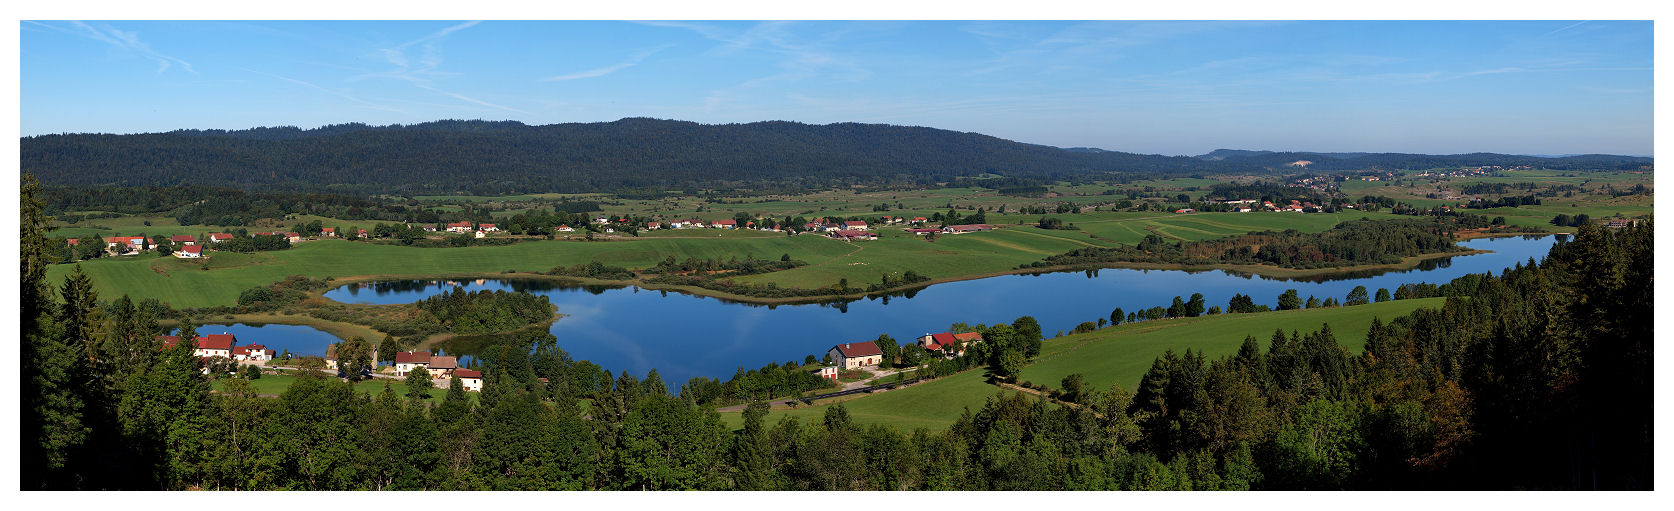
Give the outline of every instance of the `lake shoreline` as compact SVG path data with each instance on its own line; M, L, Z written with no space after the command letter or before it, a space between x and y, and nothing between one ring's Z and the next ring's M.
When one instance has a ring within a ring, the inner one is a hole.
M523 272L477 273L472 272L422 275L360 275L333 279L334 289L349 285L370 282L409 280L522 280L556 282L577 286L635 287L656 291L668 291L753 305L799 305L854 301L872 297L893 295L919 290L939 284L983 279L1003 276L1105 269L1169 270L1190 272L1221 271L1284 280L1317 278L1371 271L1399 271L1415 269L1426 260L1483 254L1493 251L1477 249L1426 254L1404 258L1400 263L1359 265L1316 269L1293 269L1267 265L1225 264L1149 263L1129 262L1065 265L1025 268L941 278L879 290L844 294L767 298L742 295L693 286L646 283L643 279L613 280ZM323 296L324 292L312 293L326 300L337 301Z

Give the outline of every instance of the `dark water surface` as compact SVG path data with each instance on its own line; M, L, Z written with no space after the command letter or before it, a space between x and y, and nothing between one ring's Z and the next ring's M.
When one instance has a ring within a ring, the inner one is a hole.
M1256 303L1274 306L1285 289L1297 289L1301 297L1343 298L1356 286L1366 285L1370 297L1381 287L1393 291L1401 284L1423 282L1441 284L1468 273L1497 273L1518 263L1542 260L1556 239L1550 235L1470 240L1460 245L1494 252L1432 261L1418 269L1308 281L1272 279L1217 271L1138 270L1120 269L1003 276L933 285L904 296L865 299L846 303L765 306L630 287L569 287L542 281L399 281L346 285L324 295L340 302L379 304L408 303L460 286L468 290L517 290L548 296L564 317L551 326L560 346L578 360L589 360L615 372L626 370L641 377L653 367L674 387L697 375L727 379L739 367L757 368L769 362L801 361L808 354L821 355L836 343L872 340L887 333L903 344L922 334L944 331L954 322L993 324L1012 321L1023 315L1035 316L1048 336L1086 321L1107 318L1114 307L1132 312L1155 306L1168 306L1174 297L1202 293L1208 306L1225 306L1234 293L1249 294Z

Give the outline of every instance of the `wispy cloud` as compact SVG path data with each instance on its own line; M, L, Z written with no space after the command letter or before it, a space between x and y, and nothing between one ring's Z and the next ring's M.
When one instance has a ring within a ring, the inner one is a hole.
M625 61L608 66L580 72L544 78L540 81L564 81L605 76L615 72L635 66L657 52L666 49L673 45L663 45L658 47L643 51L635 54Z
M108 44L120 50L133 53L156 62L158 66L157 72L160 74L176 64L187 71L196 74L191 64L185 60L157 52L146 43L140 40L137 32L123 31L107 25L94 26L80 21L69 21L70 29L53 24L25 20L24 23L44 27L64 33L83 37Z
M1579 22L1568 25L1562 27L1543 34L1543 36L1549 36L1571 29L1584 24L1588 23L1588 20L1584 20Z
M367 108L399 113L407 113L405 111L361 98L346 91L332 89L301 80L275 74L247 69L242 69L247 72L266 76L286 82L340 97Z
M856 59L833 50L850 32L843 29L833 30L815 34L799 33L796 29L802 24L780 21L769 21L754 24L744 30L731 30L710 24L677 22L637 22L645 25L689 30L702 37L722 43L704 53L706 57L725 57L744 52L759 52L778 56L777 72L744 80L736 85L711 91L704 100L706 110L713 112L751 96L746 92L776 83L795 83L816 78L845 82L858 82L868 78L873 74Z
M418 88L477 105L523 114L530 113L519 109L484 101L435 86L435 80L458 76L458 73L445 72L438 69L444 61L441 43L452 34L477 25L482 21L470 21L448 27L414 40L389 48L381 48L375 53L396 68L389 71L365 74L350 78L351 81L372 78L386 78L406 81ZM416 46L420 50L415 59L408 51Z

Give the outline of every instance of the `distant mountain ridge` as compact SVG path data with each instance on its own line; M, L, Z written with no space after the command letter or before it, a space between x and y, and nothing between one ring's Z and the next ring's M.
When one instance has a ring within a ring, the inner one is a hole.
M141 134L58 134L21 138L20 165L48 185L99 186L207 185L271 191L331 191L366 194L575 192L744 186L825 187L881 182L927 184L987 174L1029 179L1059 179L1111 173L1188 174L1227 172L1293 172L1284 165L1302 158L1315 161L1310 170L1365 168L1414 168L1470 164L1539 164L1544 166L1607 168L1648 165L1651 159L1592 155L1558 159L1486 154L1448 156L1344 153L1287 153L1221 150L1210 154L1221 158L1149 155L1090 148L1062 148L1011 141L981 134L912 126L848 123L816 125L784 121L707 125L687 121L629 118L611 122L527 125L520 122L447 120L408 125L340 124L311 129L266 127L243 130L186 130Z

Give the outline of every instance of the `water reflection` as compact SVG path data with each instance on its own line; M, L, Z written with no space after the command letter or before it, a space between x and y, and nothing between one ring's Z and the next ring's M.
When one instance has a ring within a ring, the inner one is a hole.
M873 339L884 333L903 343L926 333L942 331L954 322L993 324L1033 315L1048 333L1072 329L1077 324L1108 316L1115 307L1130 311L1168 305L1173 297L1202 293L1207 304L1225 306L1233 294L1250 295L1257 304L1276 305L1278 294L1296 288L1301 296L1344 298L1354 286L1366 286L1369 293L1417 282L1440 284L1469 273L1496 273L1515 264L1543 258L1555 240L1550 236L1473 239L1461 245L1493 252L1431 260L1415 269L1359 273L1307 280L1258 278L1219 270L1188 271L1113 268L1013 275L939 284L861 299L809 304L758 305L665 291L641 293L634 287L576 285L554 280L505 279L404 281L347 286L327 293L328 298L353 303L409 303L459 286L469 290L501 289L546 295L564 316L550 328L560 346L578 360L589 360L615 371L625 370L641 375L655 367L666 381L683 382L693 376L726 377L739 367L759 367L769 361L801 360L808 354L820 355L833 344ZM483 341L461 338L442 347L450 353L466 354Z

